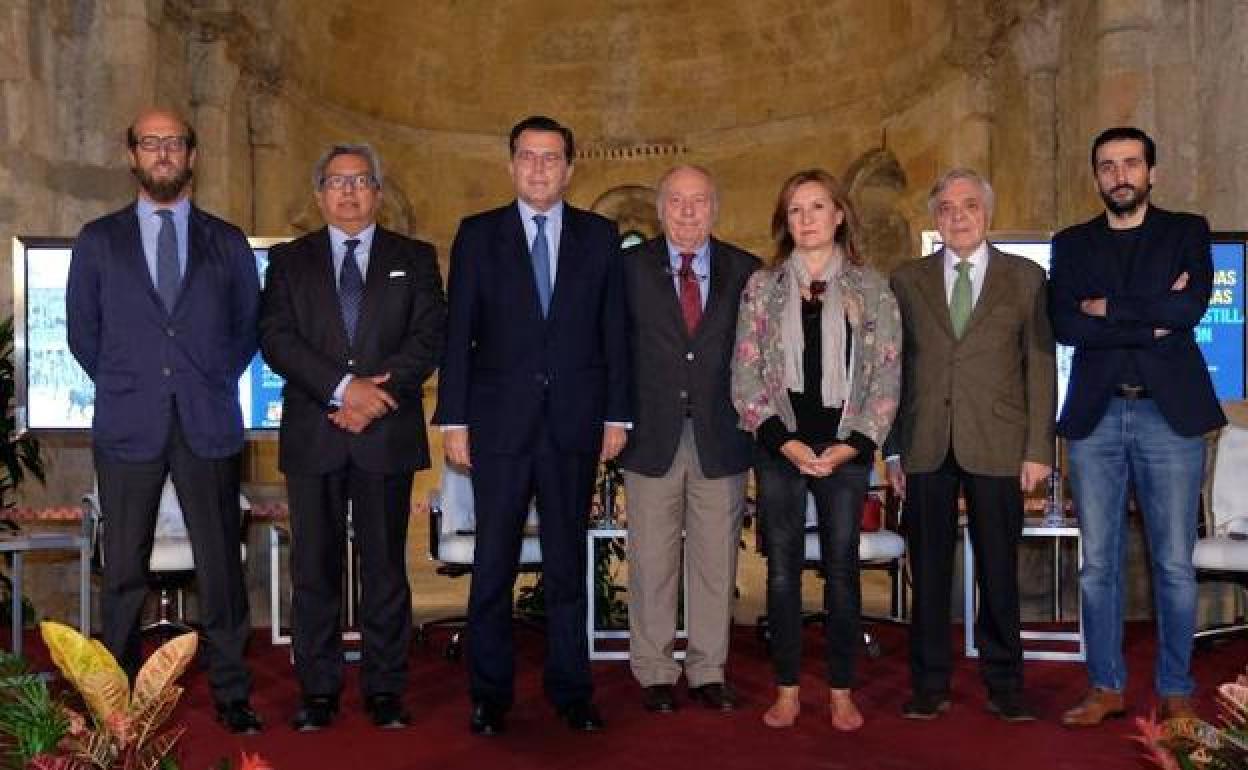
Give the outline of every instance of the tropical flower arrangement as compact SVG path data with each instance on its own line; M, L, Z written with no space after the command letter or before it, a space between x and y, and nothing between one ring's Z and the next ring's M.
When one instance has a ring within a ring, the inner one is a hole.
M1234 681L1222 684L1217 689L1217 698L1220 714L1220 727L1197 718L1175 719L1158 722L1154 716L1135 719L1140 733L1133 739L1144 746L1152 763L1164 770L1248 770L1248 675L1242 674Z
M176 683L196 654L198 636L191 632L167 641L143 664L132 689L127 675L103 645L62 624L44 621L39 628L55 665L80 698L86 709L75 708L67 694L52 692L42 678L29 672L23 660L11 655L0 655L0 767L33 770L176 770L179 766L170 753L186 728L166 724L184 689ZM243 754L240 770L272 770L260 758Z

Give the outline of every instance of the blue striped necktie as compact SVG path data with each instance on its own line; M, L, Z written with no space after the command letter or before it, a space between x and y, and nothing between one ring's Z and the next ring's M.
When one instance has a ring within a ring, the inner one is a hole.
M338 290L342 318L349 343L353 343L356 331L364 287L363 277L354 253L361 242L355 238L344 241L346 249L339 275Z
M177 238L172 211L168 209L160 209L155 212L162 219L157 238L157 291L168 313L172 313L180 290L181 274L178 256Z
M543 317L547 317L552 291L550 273L550 263L549 246L544 227L547 217L539 214L533 217L536 227L536 236L532 245L531 258L540 305Z

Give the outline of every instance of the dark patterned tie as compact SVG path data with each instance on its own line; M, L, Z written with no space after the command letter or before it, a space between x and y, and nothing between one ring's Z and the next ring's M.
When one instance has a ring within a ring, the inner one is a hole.
M547 317L552 293L550 274L549 246L544 227L547 217L543 215L534 215L533 219L536 226L536 234L531 251L531 258L538 295L543 317Z
M176 229L173 220L173 211L166 209L161 209L156 212L161 219L161 224L157 239L157 291L167 311L172 314L179 293L181 277L178 254Z
M688 333L692 336L696 331L702 318L703 311L698 277L692 268L692 262L696 255L693 253L685 252L680 254L681 260L681 266L678 274L680 287L679 296L682 313Z
M364 284L362 275L355 256L356 250L360 242L358 239L349 239L344 242L346 249L340 272L338 290L342 318L349 343L353 343L363 294Z

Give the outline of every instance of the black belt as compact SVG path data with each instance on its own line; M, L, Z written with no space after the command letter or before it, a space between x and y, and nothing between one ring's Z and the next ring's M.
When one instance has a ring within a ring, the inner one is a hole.
M1151 397L1151 392L1147 387L1140 385L1119 384L1115 386L1115 397L1131 400L1147 399Z

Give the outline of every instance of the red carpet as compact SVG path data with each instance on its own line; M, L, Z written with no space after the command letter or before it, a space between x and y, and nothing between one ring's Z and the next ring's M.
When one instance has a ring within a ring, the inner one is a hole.
M835 733L827 723L816 628L807 633L802 717L793 730L772 731L759 721L773 691L769 666L752 628L738 628L728 674L746 702L735 714L724 715L686 706L669 716L645 713L626 663L595 663L596 699L608 724L606 732L590 735L573 733L557 721L541 694L542 638L531 631L519 630L518 695L504 737L485 739L469 735L465 666L442 659L442 636L413 651L407 704L414 718L411 728L398 731L376 730L361 711L354 667L349 668L342 713L332 729L316 734L298 734L287 725L299 699L286 648L274 648L258 632L249 655L256 675L253 702L267 726L257 737L238 738L215 724L204 674L196 669L186 677L187 692L174 718L190 728L177 749L183 770L206 770L226 755L236 758L240 750L262 753L276 769L345 768L396 770L403 768L635 768L639 770L786 770L790 768L939 768L1032 770L1142 768L1146 765L1128 736L1135 731L1131 720L1119 720L1097 729L1073 731L1056 724L1060 713L1081 695L1086 682L1081 664L1027 662L1028 695L1042 718L1038 724L1008 725L985 713L975 662L959 658L954 685L954 706L946 717L926 724L903 720L898 713L909 692L904 628L878 628L885 652L881 658L862 662L858 698L867 726L851 736ZM1238 640L1195 654L1201 714L1214 716L1212 687L1233 678L1248 661L1248 640ZM1135 715L1151 708L1152 627L1139 623L1128 631L1128 659L1133 678L1127 697Z

